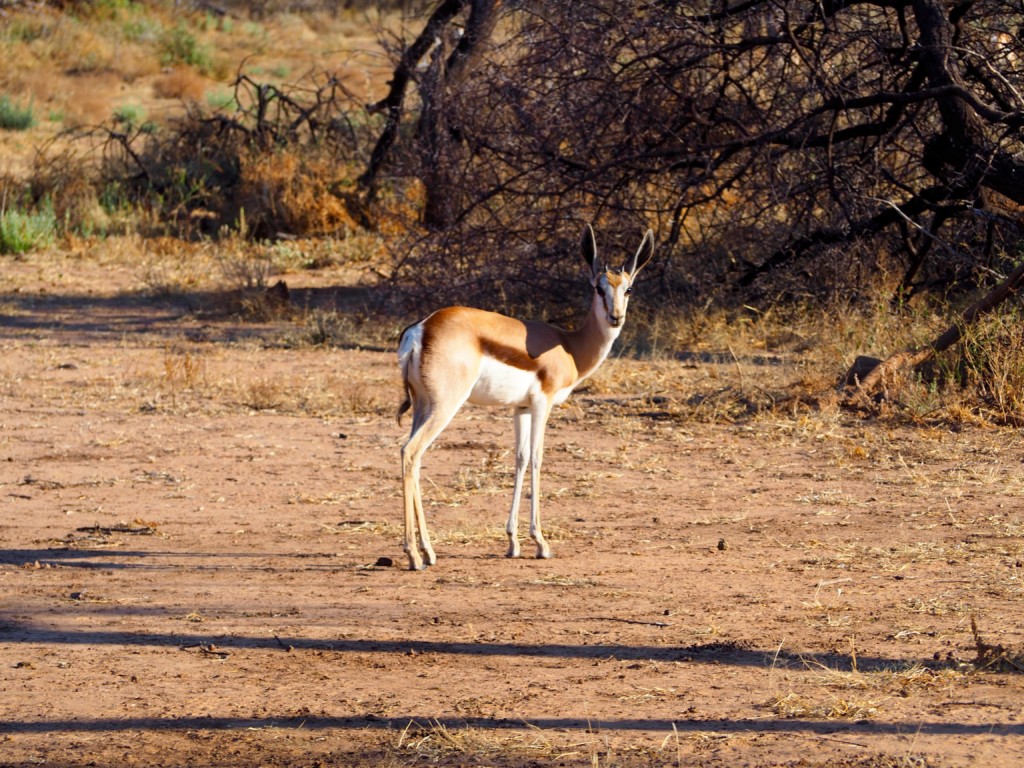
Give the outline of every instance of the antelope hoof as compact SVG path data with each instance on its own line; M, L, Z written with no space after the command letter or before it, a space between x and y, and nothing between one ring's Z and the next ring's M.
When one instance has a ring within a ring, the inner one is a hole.
M409 570L414 571L422 571L426 569L428 565L434 564L429 559L426 562L421 556L419 552L414 550L407 551L409 562Z
M516 558L520 557L521 553L520 546L518 542L511 542L505 557L512 558Z
M536 555L536 559L550 559L552 555L550 548L546 543L542 544L539 544Z

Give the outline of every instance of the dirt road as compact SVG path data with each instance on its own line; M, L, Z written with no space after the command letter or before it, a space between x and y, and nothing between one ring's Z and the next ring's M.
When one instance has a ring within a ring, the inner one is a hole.
M1022 574L1024 570L1024 443L1014 430L887 427L841 413L763 416L737 424L705 424L679 418L661 401L630 399L629 383L649 362L620 360L551 419L542 510L555 558L506 560L503 523L511 490L511 418L505 413L466 409L427 456L424 487L439 563L424 573L407 572L400 544L399 428L392 418L400 393L393 353L268 344L250 328L198 319L182 307L100 287L43 291L25 271L18 292L0 297L0 474L0 765L645 765L1016 766L1024 761ZM670 361L659 363L680 380L703 372Z

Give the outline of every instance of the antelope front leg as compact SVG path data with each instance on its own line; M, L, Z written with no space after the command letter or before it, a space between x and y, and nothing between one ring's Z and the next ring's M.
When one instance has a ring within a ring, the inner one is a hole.
M544 432L548 416L550 412L550 405L546 401L542 407L532 410L530 427L531 435L531 509L530 534L537 546L536 558L541 559L547 559L552 556L550 547L544 538L541 530L539 504L540 500L540 473L543 455Z
M526 469L530 456L530 411L526 409L516 409L514 416L515 432L515 456L516 462L513 497L506 529L509 541L508 558L520 557L520 546L518 536L518 515Z

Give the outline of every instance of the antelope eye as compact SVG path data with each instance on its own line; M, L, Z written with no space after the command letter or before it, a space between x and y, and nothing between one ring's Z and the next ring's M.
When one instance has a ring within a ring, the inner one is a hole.
M632 286L630 286L626 288L625 293L627 295L631 294L632 290Z
M596 289L597 294L603 298L605 294L605 292L603 286L599 284L595 286L595 291Z

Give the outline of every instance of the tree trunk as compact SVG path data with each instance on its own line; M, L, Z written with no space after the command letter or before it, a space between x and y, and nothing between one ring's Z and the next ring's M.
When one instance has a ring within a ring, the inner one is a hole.
M366 171L359 177L359 184L372 199L377 176L398 134L404 110L406 91L416 69L425 56L433 50L433 57L426 76L420 84L422 111L417 132L420 152L424 162L423 180L427 188L426 223L440 227L450 224L459 205L452 196L457 190L457 182L454 177L457 127L451 124L447 96L463 79L493 31L496 24L500 0L441 0L417 38L404 52L393 74L388 94L380 101L367 107L369 113L386 112L388 118L372 152ZM468 7L469 11L461 37L457 35L452 23Z
M945 89L945 94L937 98L937 106L943 122L944 134L940 137L941 155L952 171L951 189L973 195L982 186L996 191L1019 204L1024 204L1024 163L986 138L985 123L977 110L993 113L998 111L979 102L966 83L953 55L955 49L954 28L946 9L947 5L943 0L914 0L913 9L920 31L923 61L929 86Z
M461 182L463 147L456 115L452 111L451 96L480 54L484 43L490 36L496 23L498 0L470 0L470 9L465 28L457 42L453 42L454 34L442 35L426 74L420 84L422 108L417 130L418 149L421 159L421 178L425 187L426 196L422 222L430 228L442 229L452 225L462 208L463 195Z
M369 113L386 112L387 118L384 128L371 154L367 169L357 181L372 196L377 176L384 161L397 136L404 108L404 101L407 87L419 62L430 50L449 22L463 10L468 0L443 0L434 11L418 37L403 53L393 74L388 93L381 101L366 106Z

